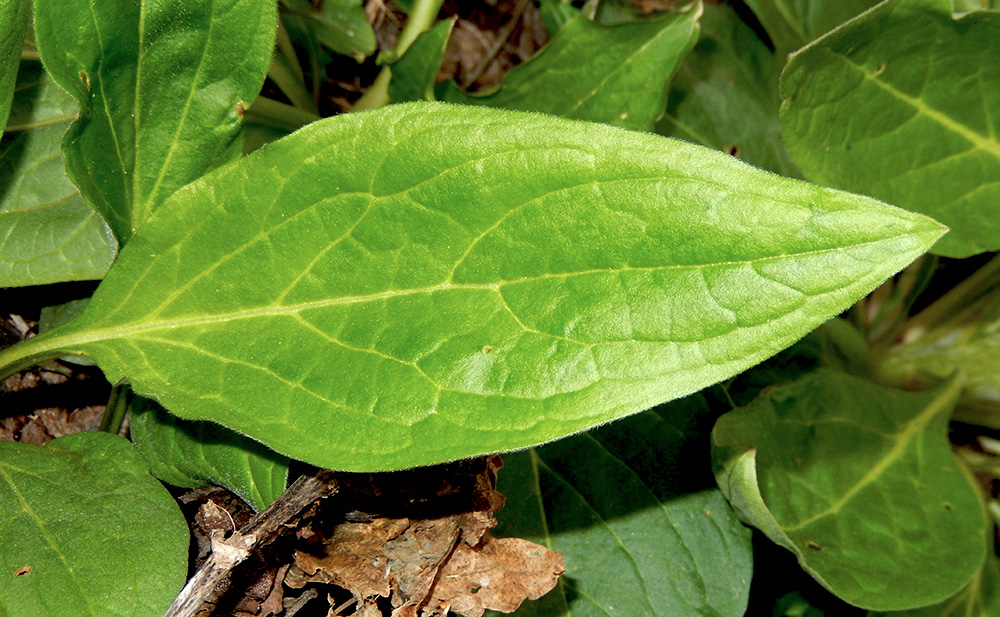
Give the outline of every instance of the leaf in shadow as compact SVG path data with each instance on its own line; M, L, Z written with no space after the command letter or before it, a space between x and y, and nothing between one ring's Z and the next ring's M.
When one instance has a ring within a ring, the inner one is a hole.
M961 384L956 380L942 388L922 393L885 389L864 379L821 368L803 379L770 391L749 405L722 416L713 431L718 484L742 517L796 555L801 565L822 584L849 603L875 610L902 610L941 601L961 589L983 563L985 518L976 490L951 450L946 429Z

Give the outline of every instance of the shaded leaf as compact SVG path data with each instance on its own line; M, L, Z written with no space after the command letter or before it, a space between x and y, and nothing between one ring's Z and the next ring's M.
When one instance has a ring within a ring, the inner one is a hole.
M176 486L188 488L210 485L224 486L240 497L257 511L261 511L273 502L286 488L289 460L255 441L215 423L206 421L184 421L176 418L148 399L137 397L130 403L131 419L131 440L154 476Z
M713 432L718 483L742 517L796 555L802 568L847 602L874 610L902 610L939 602L964 587L983 563L985 517L975 489L951 451L947 436L948 420L960 387L957 381L937 391L907 392L882 388L866 380L823 368L797 382L781 387L720 419Z
M6 126L10 105L14 94L22 45L24 41L29 15L29 0L7 0L0 4L0 128Z
M591 431L525 452L504 455L505 467L499 472L499 487L508 503L498 514L498 535L525 537L563 553L567 570L556 589L538 601L524 604L517 616L622 614L678 617L707 615L742 617L747 607L752 561L749 530L739 522L719 491L714 489L708 466L708 431L715 417L700 394Z
M103 220L82 198L77 188L66 175L60 146L62 138L75 114L73 99L53 83L45 73L39 61L25 61L22 65L6 132L0 144L0 287L13 287L102 278L114 257L117 245Z
M778 119L780 100L778 96L779 67L774 55L740 19L730 6L706 4L700 21L701 33L698 42L684 59L670 85L666 114L656 127L657 132L669 136L682 138L727 152L750 163L786 176L799 176L798 171L782 144Z
M27 355L86 352L114 383L127 375L137 393L155 398L177 416L218 421L285 454L320 466L349 470L396 469L535 445L677 398L740 372L791 344L912 260L939 236L941 227L929 219L859 196L832 191L751 168L721 153L661 137L533 114L428 103L410 103L318 122L180 190L121 256L83 314L68 325L0 352L0 367Z
M398 102L434 100L434 84L442 62L449 37L455 22L454 18L437 23L432 29L419 35L403 56L391 65L392 77L388 87L388 93L391 101Z
M904 208L928 214L952 228L932 251L955 258L1000 248L1000 224L993 213L1000 194L1000 144L995 127L1000 126L1000 64L991 60L1000 54L1000 21L993 12L981 11L954 20L949 0L890 0L809 46L791 59L782 76L781 126L788 150L808 180L869 194Z
M317 9L309 0L280 0L286 14L283 18L287 25L291 16L300 19L293 27L302 28L311 31L319 42L337 53L354 57L359 63L377 50L377 43L374 31L367 20L362 0L323 0Z
M765 29L778 55L779 62L784 62L786 56L877 4L880 0L745 0Z
M458 89L454 82L446 82L438 88L437 98L443 101L540 112L565 117L599 122L640 130L650 130L654 122L662 116L666 103L667 85L677 66L697 40L699 10L693 9L685 14L675 14L658 21L634 22L611 26L601 26L580 15L568 22L536 56L508 72L498 90L486 96L470 95Z
M990 538L987 550L989 556L980 570L963 590L941 603L911 610L886 613L870 613L870 617L992 617L1000 613L1000 568L998 568L997 557L992 554L993 546L992 538Z
M88 0L36 0L35 24L38 49L53 79L78 100L82 112L65 137L63 148L69 175L80 188L85 198L109 223L120 242L127 240L156 207L179 187L239 155L242 106L251 103L261 87L274 44L276 12L273 3L256 0L155 0L144 2L92 2Z
M10 617L109 616L158 617L163 614L187 578L188 527L176 503L159 482L150 476L127 440L101 432L72 434L52 441L45 447L0 441L0 514L6 522L0 535L0 573L5 579L0 588L0 613Z

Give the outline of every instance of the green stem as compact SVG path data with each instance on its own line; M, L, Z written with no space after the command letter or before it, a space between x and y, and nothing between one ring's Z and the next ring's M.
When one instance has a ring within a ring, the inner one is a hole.
M126 379L121 380L112 388L105 411L102 417L99 430L113 434L120 434L128 408L128 404L132 394L130 385Z
M244 122L261 124L275 128L292 131L320 119L318 115L259 95L245 112Z
M903 337L906 342L912 342L928 331L941 326L963 309L970 305L978 298L984 295L985 291L1000 282L1000 255L997 255L978 270L908 321L906 325L906 330Z
M395 46L392 50L379 54L379 63L384 65L373 84L357 102L353 109L357 111L377 108L389 104L388 86L391 79L391 69L388 65L402 57L419 35L429 30L435 22L444 0L417 0L414 4L403 29L400 33Z
M50 343L51 337L40 335L15 344L0 351L0 380L5 379L10 376L47 360L55 359L63 355L68 355L66 350L58 348Z
M318 116L318 108L311 92L306 89L301 79L296 76L294 68L290 66L286 58L281 53L274 53L268 72L268 76L290 100L294 107Z

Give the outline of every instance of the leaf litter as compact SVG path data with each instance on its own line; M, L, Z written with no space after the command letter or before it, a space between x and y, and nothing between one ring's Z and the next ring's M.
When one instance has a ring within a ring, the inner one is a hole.
M357 617L376 617L387 611L393 617L421 617L445 615L450 611L470 617L479 617L486 610L515 611L525 599L536 599L555 586L560 575L565 571L561 555L535 543L515 538L494 538L489 531L497 524L493 514L503 505L503 497L494 489L497 470L502 464L498 455L424 470L389 474L360 474L374 478L398 480L403 475L412 475L413 489L394 495L382 493L379 515L353 511L326 533L306 534L295 552L295 561L284 581L289 587L301 588L311 584L332 584L347 590L352 598L338 606L331 605L330 615L343 615L342 610L352 608ZM365 503L363 492L372 496L381 491L378 481L362 489L362 499L350 499L348 503Z

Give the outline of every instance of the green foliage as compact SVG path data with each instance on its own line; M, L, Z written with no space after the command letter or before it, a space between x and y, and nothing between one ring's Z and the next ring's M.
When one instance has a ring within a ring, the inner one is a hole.
M259 91L273 47L276 12L273 4L256 0L159 0L141 3L97 3L57 0L35 1L35 28L39 51L52 78L79 101L81 113L64 138L64 152L68 173L90 204L106 219L120 242L127 241L163 200L181 186L241 153L240 122L243 110Z
M133 443L154 476L175 486L192 488L209 485L224 485L258 511L267 507L285 490L289 460L267 448L262 444L211 422L178 420L150 399L139 397L130 404L131 417L130 434Z
M1000 248L1000 224L988 212L1000 197L1000 142L995 129L1000 123L1000 67L991 59L1000 54L1000 23L993 12L979 11L954 19L949 0L889 0L805 48L791 59L782 77L782 128L789 151L807 178L822 184L866 193L911 210L931 215L952 228L933 251L957 258Z
M499 478L509 506L499 514L503 533L528 536L565 553L569 572L553 593L520 609L520 614L741 615L749 606L768 615L854 613L842 601L899 615L994 615L997 564L983 549L992 533L963 465L1000 478L1000 449L980 427L1000 427L996 327L999 259L947 293L925 251L957 256L1000 248L995 218L998 22L979 0L933 0L848 0L747 0L753 16L718 4L674 3L666 14L641 15L670 3L540 3L553 40L485 96L435 82L453 24L436 20L441 0L405 2L410 19L357 109L417 101L319 121L331 64L372 58L377 46L360 1L242 0L115 2L35 0L35 33L24 37L25 1L0 6L0 110L13 99L0 157L0 288L104 277L92 300L46 311L44 333L0 352L0 376L49 358L92 357L112 382L132 383L132 444L104 434L71 435L43 448L0 442L0 506L11 510L0 558L8 575L33 566L0 586L0 615L159 615L183 578L186 538L176 507L147 472L178 486L221 483L261 509L284 488L290 457L345 470L395 469L513 449ZM815 588L748 589L754 555L731 504L833 593L814 602ZM962 419L980 448L948 448L950 417ZM715 428L722 491L712 488L708 427L726 411ZM653 128L699 145L642 133ZM149 568L151 543L163 558Z
M21 66L6 130L0 148L0 234L5 240L0 246L0 279L5 287L36 285L58 282L101 278L111 264L117 244L98 213L82 197L78 189L67 176L60 150L63 135L75 115L73 99L50 81L39 61L23 61Z
M659 407L581 435L506 457L497 488L508 496L498 534L527 538L563 553L570 577L542 599L525 605L516 614L521 617L563 614L570 605L575 615L603 615L610 605L626 614L740 616L745 612L752 564L749 532L737 519L713 483L703 459L711 422L716 417L701 394Z
M187 571L188 528L185 520L170 494L146 470L146 466L126 440L103 432L68 435L43 446L0 441L0 516L5 521L0 536L0 568L5 580L0 589L0 614L11 617L64 616L115 616L154 617L162 615L184 583Z
M800 338L926 250L942 232L935 222L876 202L763 173L716 152L664 138L537 115L425 103L415 103L318 122L175 193L130 242L81 317L23 345L34 353L83 353L95 359L112 382L127 378L137 393L154 397L178 416L216 420L311 464L358 471L405 468L541 443L683 396L739 372Z
M0 128L6 125L9 109L14 92L18 68L21 46L28 21L29 13L29 5L28 0L9 0L0 6Z
M774 390L744 408L725 415L712 431L719 485L743 518L797 555L801 565L821 583L852 604L876 610L901 610L939 602L961 590L984 562L984 516L974 487L967 481L947 442L946 427L961 385L957 381L937 391L910 393L882 388L863 379L825 370Z
M533 111L648 131L664 112L668 83L680 62L697 40L699 8L680 14L674 14L656 21L627 23L608 26L600 25L580 16L566 23L534 60L510 71L497 91L485 96L474 96L463 92L452 82L445 82L437 93L437 98L444 101ZM585 59L580 70L565 70L582 62L581 58Z

